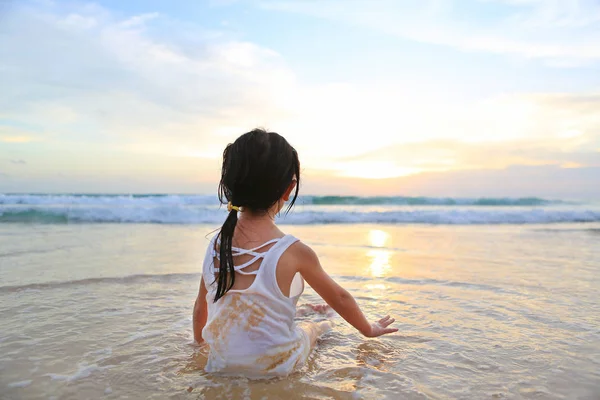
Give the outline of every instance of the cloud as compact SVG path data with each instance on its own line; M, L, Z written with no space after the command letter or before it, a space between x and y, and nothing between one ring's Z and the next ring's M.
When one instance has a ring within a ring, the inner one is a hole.
M396 181L397 188L405 188L401 191L407 191L432 195L437 191L449 196L535 196L564 199L600 199L600 167L576 168L562 168L558 166L514 166L497 170L461 171L455 171L444 173L431 173Z
M592 143L600 140L599 136L583 138L578 137L567 139L543 142L533 141L510 141L503 143L468 143L457 141L447 140L402 144L385 147L356 156L336 160L338 170L343 171L354 165L360 166L375 163L379 165L388 165L389 177L406 175L403 171L418 172L493 169L504 169L515 165L530 166L558 166L567 168L600 167L600 152L592 147ZM393 171L399 171L395 176Z
M0 136L0 140L1 142L10 143L27 143L32 141L34 140L30 137L26 136Z
M322 169L336 175L357 171L349 176L398 176L417 172L454 170L458 169L503 168L514 165L600 166L600 96L595 94L536 94L504 96L479 102L463 104L451 104L439 109L433 109L433 105L424 106L385 99L396 111L382 109L380 117L370 128L366 120L364 126L358 125L364 134L356 144L364 148L344 156L331 157L332 161L322 163ZM367 98L365 102L374 107L384 106L375 99ZM360 115L361 107L346 109L349 115ZM382 130L387 133L388 140L378 140ZM365 136L374 140L364 140Z
M600 200L600 167L576 168L563 168L559 166L513 166L508 168L492 170L475 170L432 172L397 178L377 180L341 178L334 179L316 176L311 177L302 189L303 193L319 194L360 195L367 193L375 193L382 195L471 197L539 197L569 200Z
M35 132L27 128L19 128L5 123L0 115L0 142L8 143L13 144L23 144L37 141L41 140L39 132Z
M487 168L502 169L515 164L573 167L596 166L600 131L600 94L512 94L476 101L457 100L457 94L411 83L407 77L388 82L301 84L280 54L269 48L239 38L225 28L214 32L155 12L125 16L93 4L49 2L14 2L3 14L0 31L0 143L27 143L18 154L8 153L18 146L0 146L0 157L16 160L27 159L32 168L14 168L14 190L43 188L58 190L53 181L62 172L61 185L68 191L85 181L91 190L127 189L128 182L140 182L139 190L195 190L198 178L211 191L223 145L248 128L260 125L281 132L298 148L303 162L316 179L359 173L367 164L374 173L386 169L387 177L422 171ZM597 46L585 47L597 40L594 3L567 1L551 6L541 1L504 1L501 17L488 13L485 27L475 18L460 19L459 1L398 2L389 0L377 2L354 0L350 3L330 0L294 2L293 1L252 1L263 8L306 14L375 29L405 38L472 51L494 52L557 62L578 64L597 61ZM469 1L474 13L498 5L500 1Z
M354 0L350 2L343 0L260 0L253 3L266 9L304 14L363 27L414 41L451 47L464 51L471 51L510 55L542 60L549 65L564 67L583 65L600 62L600 30L600 3L594 0L564 0L558 1L530 0L425 0L417 2L384 0L376 2L368 0Z
M51 139L62 143L88 141L123 149L145 151L150 148L173 153L186 149L207 147L216 140L224 142L220 128L242 131L282 112L277 104L287 87L294 84L294 75L276 52L252 43L238 40L218 32L207 31L155 13L121 17L99 6L91 4L65 5L58 3L25 3L13 4L3 16L0 28L0 87L0 119L27 123L30 133L36 131L42 139ZM0 140L7 142L29 142L27 134L7 136L0 135Z
M8 161L12 164L19 165L25 165L28 163L24 160L20 159L12 159Z
M397 167L419 169L423 171L440 171L462 169L477 169L504 168L514 165L547 165L600 167L600 151L594 148L594 144L600 142L600 135L584 135L561 139L551 139L544 141L520 140L497 143L471 143L452 140L437 140L388 146L352 157L337 159L340 164L378 161L394 163Z
M277 52L253 43L236 39L224 31L209 31L153 12L131 16L119 16L97 5L65 5L49 3L16 3L4 17L0 32L0 86L0 117L28 124L28 129L16 134L0 135L0 140L13 142L43 140L66 143L83 142L143 153L198 154L220 153L226 141L253 126L264 126L281 131L316 162L329 154L335 157L377 148L377 144L397 138L399 142L422 141L447 138L489 141L560 134L563 127L543 120L556 121L556 116L541 115L549 108L532 99L514 95L468 104L457 102L452 95L410 86L407 82L362 85L344 83L309 86L298 84L294 73ZM434 18L449 19L457 2L401 2L387 1L377 2L380 9L373 9L373 2L353 0L352 7L342 7L340 18L359 16L371 18L382 15L391 25L419 27L420 19ZM329 0L307 1L261 1L255 4L265 7L322 14L328 18L337 18L341 2ZM509 7L533 8L542 6L533 1L508 1ZM348 140L354 136L369 131L370 142ZM414 17L418 19L406 25L400 22ZM560 24L549 17L545 24ZM339 146L340 137L344 138L344 146Z

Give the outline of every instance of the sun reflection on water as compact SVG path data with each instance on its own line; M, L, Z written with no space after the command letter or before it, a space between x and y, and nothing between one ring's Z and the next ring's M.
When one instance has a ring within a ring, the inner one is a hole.
M371 259L371 263L369 267L371 275L375 277L382 277L386 275L391 268L390 263L392 252L385 250L374 249L367 252L367 256Z
M387 232L380 230L369 230L369 239L371 246L376 247L376 248L371 249L366 253L367 257L371 259L371 262L369 268L370 274L374 277L382 277L387 275L391 268L390 263L392 252L383 248L386 244L389 238L389 234Z
M384 247L388 240L389 236L390 235L386 232L381 230L370 230L369 233L369 239L371 246L376 247Z

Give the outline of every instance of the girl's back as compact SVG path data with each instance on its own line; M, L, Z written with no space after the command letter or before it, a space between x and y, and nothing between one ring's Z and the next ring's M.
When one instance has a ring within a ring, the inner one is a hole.
M288 288L290 295L283 294L277 279L277 270L284 252L298 240L292 236L284 235L255 246L256 241L246 241L246 246L232 248L235 262L236 283L218 302L212 302L216 289L213 284L207 287L208 319L201 335L210 347L207 371L237 374L248 376L286 375L304 363L310 352L311 345L310 339L304 330L295 326L294 321L296 305L304 286L301 276L297 275ZM210 243L204 260L203 271L204 282L214 282L218 274L219 261L217 236ZM285 260L283 265L279 265L279 269L285 270Z

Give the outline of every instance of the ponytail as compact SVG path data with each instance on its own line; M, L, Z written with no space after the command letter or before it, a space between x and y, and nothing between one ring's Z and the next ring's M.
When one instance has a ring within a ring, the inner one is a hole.
M219 271L217 281L217 290L215 295L214 302L223 296L233 287L235 280L235 273L232 249L232 241L238 219L237 212L236 210L231 210L222 227L218 236L220 241L219 254Z

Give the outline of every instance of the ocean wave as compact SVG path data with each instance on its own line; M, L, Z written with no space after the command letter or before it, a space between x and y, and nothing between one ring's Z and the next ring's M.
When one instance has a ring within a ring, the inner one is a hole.
M308 196L304 198L306 204L321 205L393 205L444 206L538 206L554 204L562 204L565 202L558 200L550 200L534 197L512 198L492 198L482 197L482 198L418 197L397 196L385 197L378 196L372 197L346 196Z
M108 277L99 277L62 281L46 282L12 286L0 286L0 292L16 292L26 290L31 290L35 291L40 290L54 289L74 286L78 286L107 283L112 284L128 284L143 281L148 281L167 282L175 280L188 279L196 279L201 273L168 273L166 274L137 274L124 276Z
M168 273L164 274L137 274L121 276L101 277L96 277L80 279L61 281L46 282L12 286L0 286L0 293L5 292L16 292L26 290L43 290L56 289L74 286L83 286L101 284L129 284L143 282L159 282L163 283L194 280L200 277L201 273ZM395 277L382 278L387 282L403 285L459 287L467 289L497 292L509 292L515 294L520 294L501 287L474 283L455 281L450 281L431 279L415 279ZM354 281L367 282L373 280L373 277L365 276L350 275L346 276L335 276L341 281Z
M322 224L359 224L363 223L386 224L454 224L458 225L481 224L533 224L579 222L600 222L600 208L577 208L495 207L484 208L478 207L439 207L435 208L419 207L404 207L384 208L374 211L362 211L359 206L349 210L331 208L323 210L315 206L298 207L289 214L278 218L278 223L299 225ZM108 207L90 206L82 207L56 206L46 207L0 206L0 223L47 223L52 224L75 223L144 223L167 224L222 224L226 213L213 207L164 206L142 207Z
M215 195L178 195L156 194L134 194L130 195L90 194L0 194L0 205L64 205L135 206L186 205L190 206L209 205L217 206L219 202ZM396 205L419 206L540 206L566 203L560 200L551 200L534 197L510 198L494 198L490 197L472 198L430 197L384 196L365 197L355 196L303 196L298 199L298 204L311 205Z
M218 198L214 195L179 195L157 194L138 194L122 195L100 194L0 194L0 205L87 205L110 206L148 206L171 205L218 205Z

